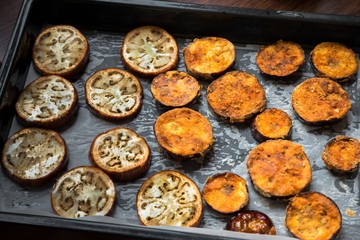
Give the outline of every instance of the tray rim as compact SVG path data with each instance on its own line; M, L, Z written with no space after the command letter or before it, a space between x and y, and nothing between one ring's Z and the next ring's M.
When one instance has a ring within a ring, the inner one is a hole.
M229 14L237 16L276 19L292 21L342 24L356 26L360 26L360 16L349 16L326 14L307 13L299 12L275 10L267 10L229 7L210 5L202 5L198 4L173 2L158 0L153 1L149 0L135 0L130 2L125 0L80 0L81 3L93 3L122 4L146 7L154 7L169 8L177 10ZM125 236L150 237L155 237L159 239L158 233L166 234L164 240L171 235L174 239L181 239L189 235L164 228L159 228L147 227L139 225L116 224L88 221L84 220L80 221L72 219L66 219L58 217L46 216L37 216L38 221L33 221L34 215L27 213L8 212L0 210L0 222L19 223L40 226L71 229L76 230L96 231L97 232L117 234ZM41 2L43 0L23 0L21 8L5 54L3 63L0 69L0 102L2 101L10 75L14 65L14 59L20 46L20 42L25 32L26 23L30 13L32 5L37 2ZM198 239L220 239L219 236L205 235L198 233ZM226 237L226 239L240 239L235 237L233 238ZM67 2L75 2L72 0L63 0ZM280 239L285 236L279 236L275 239ZM93 225L97 225L96 229Z

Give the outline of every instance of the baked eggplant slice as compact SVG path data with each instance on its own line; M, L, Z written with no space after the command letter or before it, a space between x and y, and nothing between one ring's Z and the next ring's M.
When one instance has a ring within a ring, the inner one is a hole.
M132 117L140 111L142 104L143 93L142 86L138 79L133 75L126 71L115 68L111 68L98 71L88 78L85 85L85 95L87 104L89 105L93 113L104 119L116 121Z
M342 215L336 203L326 196L317 192L307 192L305 193L301 193L291 199L286 209L285 226L291 234L300 239L307 240L319 239L326 240L335 239L340 232L342 224Z
M153 96L158 102L164 106L169 107L183 107L192 103L196 101L196 100L200 95L201 86L196 79L185 72L180 72L175 70L173 71L168 71L164 73L160 74L154 78L151 84L151 92Z
M113 207L115 202L116 191L115 186L109 176L97 167L85 166L79 166L68 171L61 176L59 178L54 185L51 194L51 205L55 213L63 217L70 218L78 218L86 216L93 216L98 215L103 216L109 214Z
M229 172L219 173L209 177L206 181L203 190L202 194L205 201L212 209L221 213L227 214L237 212L248 204L249 198L246 180L236 174Z
M199 225L201 221L203 210L203 205L200 191L195 183L190 178L179 172L171 170L163 170L151 176L142 184L137 193L136 206L139 219L141 223L147 226L174 226L195 227Z
M214 81L208 86L206 96L210 109L218 116L233 123L236 122L244 122L256 114L262 111L266 108L266 98L265 91L258 81L256 77L245 72L237 71L233 71L225 74Z
M338 175L346 175L352 177L356 176L358 171L358 167L360 162L360 144L359 140L351 137L345 136L337 136L332 139L326 144L325 148L322 153L322 158L325 164L329 170Z
M154 130L156 138L161 148L172 158L179 160L183 160L201 157L204 157L210 150L214 142L212 127L208 119L198 112L194 110L185 107L183 108L176 108L168 111L159 116L154 125Z
M311 52L311 62L317 76L322 77L326 77L338 82L344 82L349 80L357 72L358 66L358 61L356 55L353 50L346 46L340 43L334 42L322 42L316 46Z
M66 79L56 75L47 75L39 78L29 84L21 93L16 103L15 107L17 119L25 126L33 126L45 128L58 128L67 124L75 114L78 107L78 95L76 90L72 83L67 80Z
M213 80L222 74L230 68L234 64L235 60L235 48L233 44L228 40L224 38L216 37L205 37L200 39L196 38L187 46L183 50L184 61L187 69L193 77L200 79L209 80Z
M271 108L265 110L259 114L254 117L251 124L251 132L253 136L257 141L261 142L272 139L290 139L291 135L292 123L291 119L287 113L279 109L275 108Z
M247 157L247 169L255 189L263 196L278 199L287 199L297 194L305 189L310 184L312 176L311 164L301 145L292 142L288 140L269 140L260 144L250 151Z
M256 56L256 63L261 71L262 72L271 76L284 77L296 72L299 68L305 61L305 55L303 50L301 46L293 42L280 40L275 43L268 45L264 47L260 48Z
M227 230L239 232L259 234L276 235L276 230L274 225L271 219L265 214L259 211L251 210L243 210L230 219L225 226L225 230Z
M156 26L142 26L127 33L123 41L121 52L122 59L126 67L132 71L142 76L149 77L153 77L159 74L175 68L178 62L179 55L176 40L168 32L161 28Z
M337 83L327 78L309 78L293 89L292 98L292 106L295 112L303 122L310 124L331 124L343 118L351 108L351 104L348 93Z
M23 185L30 186L39 186L47 183L58 174L65 165L67 161L67 152L64 139L56 131L37 128L25 128L12 135L6 142L3 148L1 159L1 164L6 174L15 181Z
M112 178L121 181L128 181L144 175L150 166L150 149L145 139L129 128L119 127L110 130L104 133L99 134L93 141L90 148L90 158L94 164L105 172Z
M72 26L66 25L57 25L45 29L36 38L33 49L33 60L35 69L43 75L58 75L67 78L73 78L83 71L87 63L89 56L89 45L86 38L79 30Z

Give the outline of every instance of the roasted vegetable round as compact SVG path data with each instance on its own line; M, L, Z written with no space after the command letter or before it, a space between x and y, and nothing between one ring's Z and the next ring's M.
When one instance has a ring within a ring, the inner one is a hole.
M206 96L210 109L218 116L230 122L244 122L256 114L264 110L266 106L266 98L265 91L258 81L256 77L247 73L239 71L232 71L223 75L211 83L208 87Z
M198 112L188 108L176 108L166 112L159 116L154 125L154 130L156 138L161 148L171 157L178 160L183 160L201 157L204 157L210 150L214 141L212 127L208 119Z
M329 170L336 174L343 175L347 175L351 177L356 176L358 171L358 167L360 162L360 144L359 140L351 137L345 136L337 136L332 139L326 144L325 148L322 153L322 158Z
M151 176L142 184L137 193L136 206L139 219L145 226L174 226L195 227L199 225L201 221L203 209L201 194L197 186L190 178L179 172L171 170L163 170Z
M228 221L225 227L225 230L227 230L239 232L250 233L261 234L276 235L276 230L272 221L267 215L261 212L252 210L243 210L233 217Z
M196 79L185 72L173 71L167 71L167 72L160 74L154 78L151 84L151 92L154 98L161 104L168 107L183 107L192 103L200 96L201 85L197 81Z
M271 139L290 139L291 135L292 123L291 119L287 113L279 109L275 108L270 108L272 109L267 109L255 116L251 124L251 131L253 136L257 141L262 142Z
M337 205L328 197L318 192L308 192L304 193L301 193L291 199L286 209L285 225L289 232L296 237L303 240L308 240L319 239L326 240L335 239L339 233L342 225L342 215Z
M208 178L205 183L202 194L204 199L208 205L216 211L226 214L231 213L238 211L247 205L249 201L249 198L246 180L236 174L230 172L226 172L213 175Z
M196 38L187 46L183 50L184 61L187 68L191 75L197 78L207 80L212 80L219 76L229 69L233 64L235 60L235 48L233 44L228 40L223 38L217 37L205 37L200 39Z
M312 176L311 164L301 145L292 142L288 140L269 140L260 144L250 151L247 158L247 168L252 182L256 190L264 196L279 199L290 198L306 188L310 184Z
M287 76L297 71L304 62L305 56L304 52L301 46L293 42L280 40L275 43L266 46L261 48L258 52L256 56L256 62L258 66L262 72L272 76L282 77Z
M322 77L326 77L339 82L343 82L349 80L356 72L358 68L358 61L356 55L353 50L346 46L340 43L334 42L322 42L313 49L311 53L311 62L317 76Z
M329 124L337 121L343 118L351 108L351 104L348 93L337 83L327 78L311 78L304 81L293 90L292 97L292 106L294 110L303 121L310 124Z

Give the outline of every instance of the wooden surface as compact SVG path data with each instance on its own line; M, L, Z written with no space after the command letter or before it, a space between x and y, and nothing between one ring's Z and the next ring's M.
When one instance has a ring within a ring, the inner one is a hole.
M192 3L227 6L231 7L246 8L281 10L303 12L308 12L325 14L348 15L353 15L360 16L360 5L358 0L272 0L234 0L230 1L212 0L171 0L175 2ZM39 227L26 226L4 223L0 223L1 235L1 239L25 239L27 235L37 239L64 239L71 236L71 239L101 239L103 238L108 240L117 239L117 240L134 239L130 237L123 237L93 233L88 233L76 231L70 231L58 229L51 229ZM21 0L0 0L0 61L2 61L4 57L6 49L10 40L10 37L14 28L21 5Z

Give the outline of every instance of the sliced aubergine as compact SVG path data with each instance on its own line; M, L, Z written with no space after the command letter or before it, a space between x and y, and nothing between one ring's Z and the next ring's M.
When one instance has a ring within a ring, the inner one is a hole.
M262 112L254 117L251 124L251 132L253 136L257 141L261 142L272 139L290 139L291 135L292 123L291 119L287 113L279 109L275 108L270 108L272 109L267 109Z
M301 193L291 199L286 209L285 224L286 227L291 234L297 238L304 240L309 240L318 239L327 240L336 239L336 238L340 232L342 224L342 216L340 211L335 202L323 194L316 192L307 192L305 193Z
M248 205L249 200L249 196L247 187L246 180L236 174L229 172L224 173L219 173L209 177L206 181L202 193L203 197L206 203L213 209L218 212L226 214L236 212Z
M330 171L337 175L342 175L351 177L355 177L358 171L360 160L360 144L359 140L351 137L345 136L337 136L332 139L326 144L325 148L322 153L322 158L325 164Z
M347 113L351 108L351 104L348 93L336 82L327 78L309 78L293 89L292 98L292 106L295 112L305 123L318 125L334 123L345 117Z

